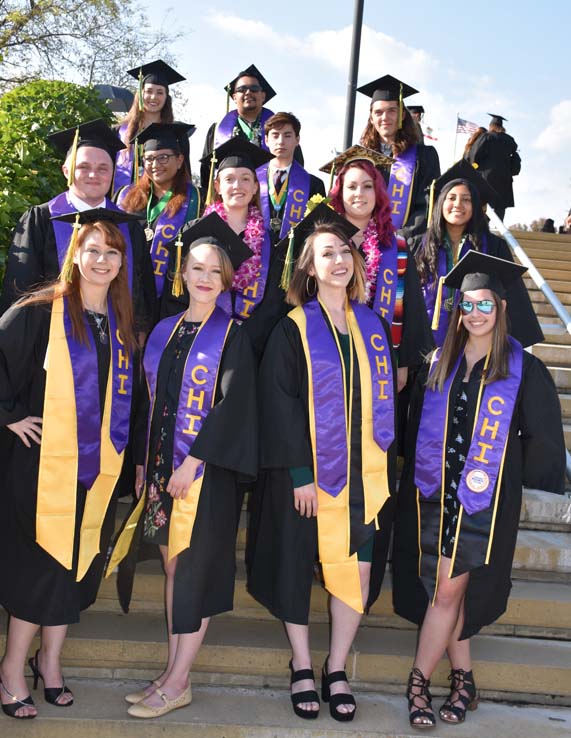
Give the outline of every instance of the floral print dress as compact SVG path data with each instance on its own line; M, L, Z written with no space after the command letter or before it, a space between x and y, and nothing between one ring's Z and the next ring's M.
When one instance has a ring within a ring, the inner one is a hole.
M154 413L150 436L150 445L147 468L147 495L143 531L144 539L149 542L161 545L168 545L168 525L172 508L172 499L166 490L173 468L174 434L179 397L179 390L187 357L200 324L182 320L174 340L175 344L169 365L163 367L165 356L161 359L160 371L168 371L162 414ZM160 427L156 428L158 417L160 421Z
M451 558L453 553L456 531L458 520L460 504L457 498L457 492L470 444L471 436L469 432L467 418L467 402L466 383L462 382L455 402L451 430L447 440L445 470L444 521L443 519L442 555Z

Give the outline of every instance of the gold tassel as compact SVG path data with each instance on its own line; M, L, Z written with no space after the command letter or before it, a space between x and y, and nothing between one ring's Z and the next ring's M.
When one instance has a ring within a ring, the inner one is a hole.
M209 175L209 181L207 193L205 202L206 206L211 205L214 200L214 180L215 166L217 162L215 150L213 150L211 158L210 170Z
M440 277L438 284L432 323L431 327L432 331L436 331L439 325L440 315L442 303L442 294L445 277Z
M68 188L72 186L74 182L76 163L77 153L79 138L79 127L77 127L72 145L71 154L71 158L67 182Z
M143 90L143 84L142 67L139 71L138 86L138 103L139 111L142 112L144 111Z
M139 185L140 174L139 176L140 168L140 148L138 142L138 138L136 138L134 144L134 178L135 184Z
M399 101L398 124L398 128L402 130L403 124L403 86L401 82L400 86Z
M226 94L227 92L226 99L226 114L230 113L229 112L230 106L231 88L230 84L226 86Z
M429 199L428 210L427 223L430 224L434 206L435 182L437 180L433 180L430 186Z
M180 229L175 243L176 251L176 264L173 282L172 291L173 296L178 297L182 296L184 289L183 281L181 272L182 258L182 248L183 244Z
M333 187L334 178L335 174L335 165L332 165L332 166L330 174L330 178L328 194L329 195Z
M61 282L71 283L73 276L74 259L79 229L82 227L79 221L80 217L79 211L76 215L75 221L73 224L73 230L69 245L66 254L59 278Z
M292 226L289 232L289 240L280 283L280 287L286 292L288 291L290 284L293 271L294 261L293 255L294 241L294 227Z

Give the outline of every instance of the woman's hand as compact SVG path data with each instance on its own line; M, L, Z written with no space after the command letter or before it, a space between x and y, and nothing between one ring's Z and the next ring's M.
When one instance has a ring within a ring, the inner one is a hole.
M302 486L294 488L294 506L301 516L309 517L313 517L317 516L318 498L314 482Z
M26 418L6 426L8 428L20 438L26 447L31 448L30 439L40 446L42 433L42 417L28 416Z
M174 471L169 480L166 490L174 499L185 499L191 485L195 478L198 467L202 462L201 460L189 455L185 459L181 465Z
M397 370L397 391L400 392L405 386L407 382L408 376L408 367L399 367Z
M136 498L140 499L144 484L144 465L136 465L135 491Z

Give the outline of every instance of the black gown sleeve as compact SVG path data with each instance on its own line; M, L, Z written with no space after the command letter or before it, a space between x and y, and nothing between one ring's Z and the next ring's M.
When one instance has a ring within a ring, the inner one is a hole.
M131 222L129 226L133 257L133 307L135 319L136 330L148 334L158 319L156 291L152 262L149 249L142 226L137 222Z
M310 174L310 198L317 194L321 195L322 197L326 196L325 186L323 180L316 176Z
M563 494L565 485L566 454L559 400L553 380L545 365L537 358L524 352L524 370L519 408L519 417L523 456L523 484L528 487Z
M202 200L204 203L208 189L210 170L210 161L201 162L200 167L200 182ZM212 123L207 133L203 149L202 158L206 157L211 153L214 142L216 123Z
M405 274L404 299L403 331L400 345L397 350L398 367L416 367L421 365L425 357L434 346L433 337L426 310L414 257L409 252Z
M437 151L433 146L417 145L417 164L410 211L405 225L398 233L407 240L411 237L424 233L427 228L428 191L433 180L440 176L440 165Z

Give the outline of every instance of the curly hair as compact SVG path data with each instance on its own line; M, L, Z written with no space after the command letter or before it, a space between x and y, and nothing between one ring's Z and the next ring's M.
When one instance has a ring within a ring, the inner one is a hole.
M397 130L394 141L392 144L392 153L394 157L402 153L413 144L421 143L419 136L418 127L406 107L403 104L403 123L402 128ZM379 150L381 142L379 134L373 125L370 114L367 123L359 142L363 146L375 150ZM371 113L374 102L370 107L370 113Z

